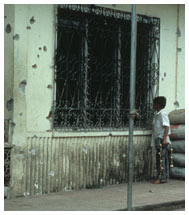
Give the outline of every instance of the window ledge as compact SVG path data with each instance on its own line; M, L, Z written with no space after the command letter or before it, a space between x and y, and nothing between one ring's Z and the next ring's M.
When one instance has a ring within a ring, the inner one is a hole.
M108 132L110 131L102 132L57 132L57 131L53 133L53 137L93 137L110 136L129 136L129 131L112 131ZM133 135L137 136L142 135L151 135L152 133L152 131L151 130L147 130L143 131L141 130L137 130L133 132Z

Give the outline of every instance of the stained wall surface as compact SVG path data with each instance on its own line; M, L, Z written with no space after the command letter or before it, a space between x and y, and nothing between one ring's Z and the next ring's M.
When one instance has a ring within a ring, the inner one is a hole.
M128 132L116 132L110 135L110 132L73 133L53 132L51 119L48 117L53 105L54 74L54 53L56 37L55 18L55 5L5 5L5 102L5 118L11 118L13 122L12 127L12 144L16 145L12 148L11 165L11 190L12 196L23 196L32 194L49 192L61 190L72 185L72 188L76 188L85 187L90 184L95 184L106 181L109 183L126 182L127 178L127 162ZM184 43L184 5L137 5L137 12L149 16L160 17L160 61L159 94L166 96L168 101L166 109L168 113L176 107L185 108L184 75L185 77L184 59L185 48ZM153 172L152 168L153 164L152 153L150 149L150 131L134 131L135 159L135 178L143 178L153 176ZM131 12L131 5L100 5L102 6ZM11 110L7 110L6 103L12 98L12 103ZM117 175L111 175L114 171ZM78 173L82 174L78 177L78 181L77 178ZM95 169L91 170L94 165ZM146 164L148 170L145 169ZM103 166L103 170L99 168Z

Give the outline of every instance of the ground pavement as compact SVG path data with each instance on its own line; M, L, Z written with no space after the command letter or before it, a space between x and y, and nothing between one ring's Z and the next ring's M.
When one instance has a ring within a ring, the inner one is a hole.
M4 210L7 211L110 211L127 210L127 184L119 184L117 185L109 185L102 188L96 189L85 189L74 191L65 191L43 195L34 196L30 197L21 197L13 199L5 199L4 204ZM164 211L171 210L184 210L185 204L185 181L171 179L168 183L156 185L150 182L141 182L133 183L132 188L132 202L133 210L139 211L143 211L164 210Z

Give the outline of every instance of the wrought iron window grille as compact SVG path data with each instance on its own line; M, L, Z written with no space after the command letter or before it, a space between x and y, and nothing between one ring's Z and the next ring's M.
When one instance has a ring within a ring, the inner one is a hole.
M58 5L57 10L57 43L55 59L55 96L53 106L53 127L55 130L72 131L86 131L127 130L129 121L129 90L130 68L130 47L131 25L131 14L127 12L104 8L91 5ZM152 101L158 89L159 59L160 18L137 15L137 38L136 83L135 105L140 117L135 118L135 127L142 129L150 129L153 113L152 106Z

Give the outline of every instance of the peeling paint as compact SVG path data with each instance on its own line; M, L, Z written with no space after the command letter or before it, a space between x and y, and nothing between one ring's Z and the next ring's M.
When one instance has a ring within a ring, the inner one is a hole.
M39 189L39 187L38 183L35 183L34 186L36 189Z
M28 192L24 192L23 195L25 196L29 196L31 194Z
M63 189L66 191L72 191L72 182L69 183L71 184L67 186Z
M6 33L10 33L11 31L11 25L9 24L7 24L6 29Z
M13 37L13 40L19 40L20 38L19 34L15 34Z
M18 155L17 153L17 157L19 160L23 160L25 156L24 157L24 153L19 153Z
M30 22L30 24L34 24L36 21L34 18L34 17L35 16L31 17Z
M27 84L26 80L24 80L20 82L19 87L20 91L23 93L25 93L25 87Z
M117 167L121 166L120 165L120 161L118 159L116 163Z
M101 166L100 162L99 161L98 166L99 170Z
M27 152L30 153L31 155L35 155L36 153L35 149L31 149Z
M54 174L54 171L51 170L48 174L48 175L53 176L54 176L55 172Z
M86 153L87 155L87 146L83 146L82 149L82 151Z
M6 102L6 107L8 111L13 111L13 99L12 98Z

